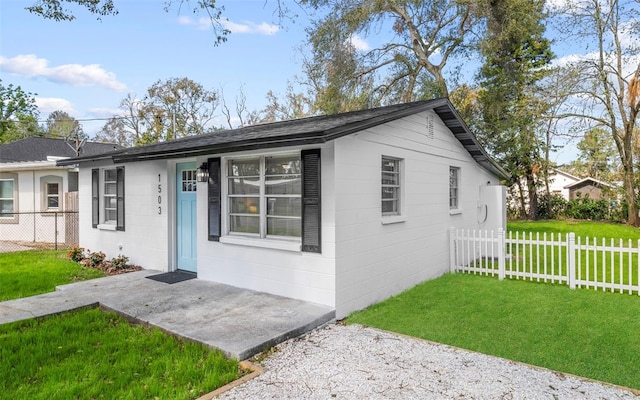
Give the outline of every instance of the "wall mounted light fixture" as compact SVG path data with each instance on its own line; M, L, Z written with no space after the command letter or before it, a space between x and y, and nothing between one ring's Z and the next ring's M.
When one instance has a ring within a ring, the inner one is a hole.
M196 173L196 178L198 182L208 182L209 175L208 166L208 162L204 162L197 168Z

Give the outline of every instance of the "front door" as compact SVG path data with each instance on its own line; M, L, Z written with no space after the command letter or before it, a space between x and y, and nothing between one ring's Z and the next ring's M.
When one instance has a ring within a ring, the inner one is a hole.
M177 269L197 273L196 220L196 165L193 161L189 163L178 163L176 167L176 213L177 241L176 245L177 251Z

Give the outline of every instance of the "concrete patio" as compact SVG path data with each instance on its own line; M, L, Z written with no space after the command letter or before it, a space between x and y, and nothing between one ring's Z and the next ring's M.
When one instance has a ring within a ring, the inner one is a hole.
M170 284L154 281L146 277L161 273L150 269L124 274L59 286L55 292L24 298L0 302L0 324L59 313L68 310L97 305L117 312L137 322L151 325L178 336L200 342L223 351L227 356L243 360L290 338L295 337L335 319L335 309L292 299L196 279Z

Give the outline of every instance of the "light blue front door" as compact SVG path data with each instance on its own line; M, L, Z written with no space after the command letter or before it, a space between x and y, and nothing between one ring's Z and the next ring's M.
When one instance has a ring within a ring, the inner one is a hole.
M177 251L177 269L197 273L196 220L196 164L192 162L190 163L178 163L176 167L176 195L177 241L176 245Z

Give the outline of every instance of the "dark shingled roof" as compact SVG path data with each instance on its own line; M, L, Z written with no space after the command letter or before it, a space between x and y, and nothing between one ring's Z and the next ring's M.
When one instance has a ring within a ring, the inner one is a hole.
M0 163L24 162L35 161L46 161L48 156L59 157L67 157L71 158L76 157L75 151L69 146L73 144L62 139L47 138L41 137L28 137L13 142L0 145ZM90 142L86 142L82 147L80 157L100 155L123 147L117 145L104 143Z
M439 116L469 153L477 162L497 176L508 177L507 173L493 160L487 154L462 120L447 98L400 104L333 115L318 116L251 126L235 129L215 132L208 134L183 138L166 142L124 149L97 157L83 156L74 159L58 161L58 165L66 165L102 159L111 159L116 163L219 154L238 151L324 143L337 138L423 111L432 110Z

